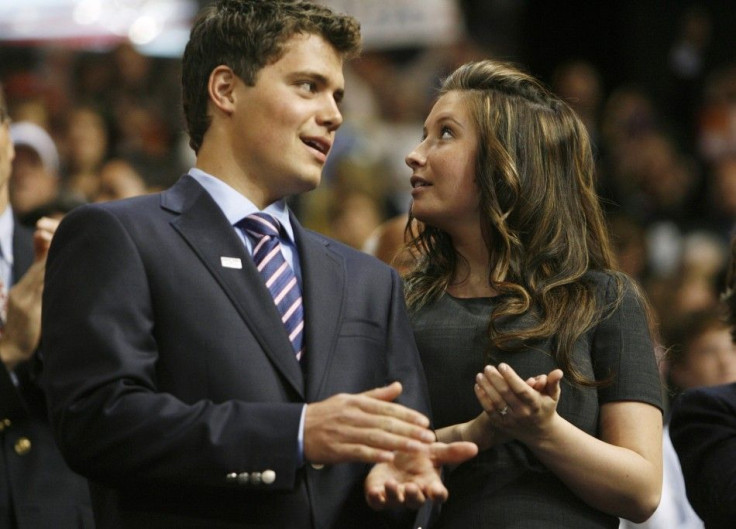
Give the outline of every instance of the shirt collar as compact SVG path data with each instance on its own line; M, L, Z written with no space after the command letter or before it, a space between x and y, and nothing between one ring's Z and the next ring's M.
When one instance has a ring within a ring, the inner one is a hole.
M249 199L221 180L197 168L191 168L189 173L210 195L233 226L248 215L258 212L259 210ZM290 241L295 241L288 208L285 201L281 199L267 206L262 211L271 215L278 220Z
M9 205L1 215L0 213L0 248L1 256L11 267L13 264L13 239L14 221L12 208Z

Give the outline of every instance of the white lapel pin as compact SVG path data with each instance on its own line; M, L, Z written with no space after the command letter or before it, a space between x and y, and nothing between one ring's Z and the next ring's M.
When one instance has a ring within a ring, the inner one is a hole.
M242 263L240 258L234 257L226 257L222 256L221 259L221 263L222 267L226 268L237 269L242 269Z

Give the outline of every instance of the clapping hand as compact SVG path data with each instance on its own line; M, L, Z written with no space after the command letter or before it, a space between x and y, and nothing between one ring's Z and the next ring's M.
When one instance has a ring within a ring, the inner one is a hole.
M411 453L405 452L396 453L393 462L376 464L365 480L364 488L367 503L375 510L404 506L410 508L419 508L426 500L445 501L449 495L441 479L440 470L443 465L460 463L475 456L478 450L475 444L468 442L441 443L436 441L430 447L428 452Z
M46 259L50 243L59 221L44 217L38 221L34 237L34 248L35 258L33 263L24 275L8 292L6 319L0 341L0 357L7 368L13 370L19 363L29 360L38 346L40 340L41 326L41 304L44 282Z
M396 451L428 453L430 444L435 440L433 432L428 429L430 419L418 412L393 402L402 393L401 383L395 382L391 385L357 394L339 394L319 402L308 404L305 415L304 438L304 456L310 463L329 464L351 461L357 461L373 463L393 461Z
M524 380L507 364L501 363L498 367L488 366L476 378L475 393L484 410L491 416L493 427L514 438L524 441L541 434L554 418L561 393L561 381L564 373L558 368L548 374L544 374Z

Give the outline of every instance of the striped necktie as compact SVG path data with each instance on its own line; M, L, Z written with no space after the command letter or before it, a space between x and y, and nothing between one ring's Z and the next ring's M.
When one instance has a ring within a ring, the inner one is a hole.
M303 331L304 323L302 297L295 273L283 256L279 239L280 225L277 220L268 214L260 212L248 216L237 223L251 238L253 242L253 258L257 268L270 292L279 311L284 325L295 352L297 360L301 359L303 352Z

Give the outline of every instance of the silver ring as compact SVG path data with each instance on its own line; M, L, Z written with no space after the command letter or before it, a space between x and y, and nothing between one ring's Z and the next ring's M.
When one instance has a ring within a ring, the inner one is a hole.
M509 406L507 405L502 408L503 409L498 410L498 412L501 416L505 416L508 412L509 410Z

